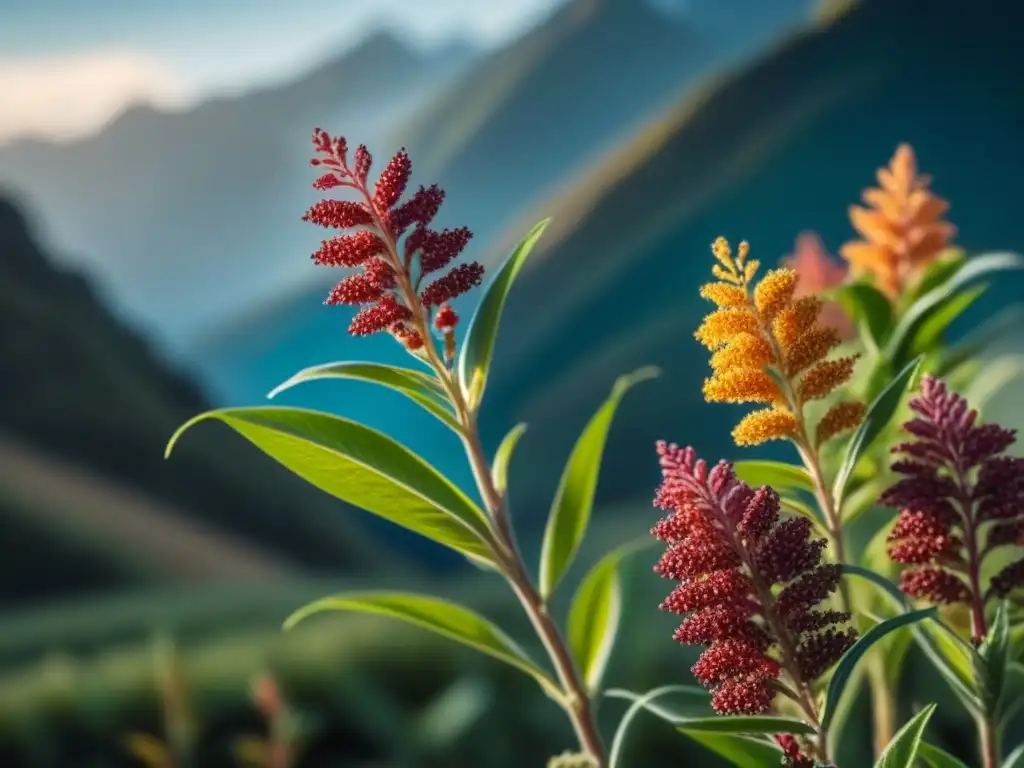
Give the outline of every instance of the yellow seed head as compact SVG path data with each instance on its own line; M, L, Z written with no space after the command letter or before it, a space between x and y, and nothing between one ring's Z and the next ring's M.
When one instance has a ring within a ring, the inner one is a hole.
M801 379L798 389L798 397L802 403L811 400L824 398L851 378L855 363L859 355L819 362L807 371Z
M734 440L738 446L747 446L758 445L771 440L793 438L799 430L799 425L794 414L785 408L774 407L753 412L744 417L732 432Z
M737 266L732 254L731 246L726 238L720 236L712 243L712 252L714 256L724 268L732 272L737 271Z
M695 338L707 347L712 350L732 340L742 333L756 334L759 330L757 319L749 308L726 307L717 310L706 316L702 324L695 334Z
M722 282L704 284L699 291L702 298L709 300L721 307L739 307L748 306L749 300L747 292L743 287Z
M799 298L779 314L775 319L772 325L773 333L781 346L785 349L794 344L802 334L809 330L816 323L822 307L822 301L814 295Z
M762 369L770 365L774 362L773 352L769 343L760 335L756 336L748 333L742 333L735 337L733 341L721 348L712 355L710 363L713 370L718 373L738 368L745 368Z
M816 430L816 442L818 446L841 434L858 426L863 419L867 409L865 404L858 402L841 402L832 406L821 419Z
M755 368L736 368L713 376L705 380L703 389L705 401L710 402L743 403L747 402L766 403L781 403L786 400L779 386L769 373Z
M832 349L840 344L840 339L837 331L833 328L820 325L815 325L803 334L785 350L786 375L793 376L814 364L824 359Z
M754 291L754 302L757 309L765 320L771 321L783 310L791 304L797 285L797 273L790 269L776 269L768 272L757 285Z

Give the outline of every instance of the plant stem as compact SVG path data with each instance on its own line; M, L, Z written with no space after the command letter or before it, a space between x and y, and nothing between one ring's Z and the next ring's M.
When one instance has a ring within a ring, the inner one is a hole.
M494 486L489 464L480 442L474 414L458 401L457 406L465 429L464 443L480 493L494 520L500 542L507 550L503 563L505 574L522 605L554 666L560 684L566 696L563 706L570 719L581 749L594 761L596 768L605 768L607 764L604 746L597 729L591 700L567 644L533 583L516 544L510 523L505 499Z
M490 463L480 441L475 410L468 405L461 385L445 361L446 354L440 353L430 327L430 310L421 303L408 268L399 254L397 239L386 223L386 218L377 207L364 183L351 184L362 196L372 214L374 227L384 243L395 273L396 288L412 314L411 323L424 342L418 354L433 370L455 410L460 426L461 435L480 495L495 526L495 552L499 566L526 612L556 671L562 694L560 703L570 719L581 749L594 761L594 768L607 768L607 758L596 724L591 698L582 680L569 648L534 584L516 543L505 499L494 484Z
M995 727L988 716L980 717L978 725L983 768L996 768L999 764L999 751L998 738Z
M881 754L895 735L895 698L886 678L883 657L876 651L870 653L867 662L867 667L872 707L874 753L876 758Z

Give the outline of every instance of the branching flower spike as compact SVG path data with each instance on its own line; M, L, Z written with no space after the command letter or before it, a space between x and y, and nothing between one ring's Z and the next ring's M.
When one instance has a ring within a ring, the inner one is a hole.
M661 442L657 446L663 477L654 505L670 511L651 531L667 548L654 570L679 584L660 607L686 617L674 635L680 644L708 646L692 669L696 678L712 692L712 707L720 714L758 714L768 712L776 695L781 692L797 702L813 725L818 721L813 685L856 640L855 630L841 626L851 618L845 613L820 607L839 586L840 567L821 562L826 540L813 540L807 518L780 519L778 494L767 485L756 490L738 480L730 464L722 462L710 469L692 450ZM823 746L812 746L812 753L823 757Z
M943 219L950 205L930 192L930 177L918 173L916 157L910 145L902 144L897 149L888 166L877 171L878 187L865 190L862 197L868 207L851 206L849 212L851 223L863 239L849 242L839 252L850 263L854 275L872 275L879 289L893 300L949 245L956 233L956 227Z
M355 190L357 201L327 199L312 206L302 219L330 229L357 230L325 240L311 258L318 264L360 270L339 281L326 300L326 304L350 304L362 307L350 324L349 333L360 336L388 330L411 351L422 350L427 344L433 353L431 322L444 338L443 358L450 364L454 343L454 328L459 318L447 303L482 282L484 268L474 261L449 268L473 236L468 228L437 230L429 228L445 196L438 186L422 187L405 202L400 203L413 170L409 156L402 149L388 162L371 192L367 181L373 158L362 144L355 151L350 165L346 140L317 129L312 136L317 157L310 162L327 170L312 185L321 190L344 188ZM398 241L408 232L401 246Z
M909 595L938 604L966 604L971 606L974 642L980 645L987 631L985 609L988 600L1005 595L1024 584L1024 557L1006 566L993 577L986 589L981 584L982 561L999 546L1024 545L1024 459L1002 455L1015 441L1015 432L993 424L983 425L964 398L948 390L943 382L926 375L920 385L920 394L909 403L917 416L902 427L913 440L894 446L893 452L905 455L892 468L904 476L881 497L884 504L901 509L895 527L889 537L889 555L896 562L910 567L901 574L900 588Z
M746 415L732 433L737 445L754 445L775 439L792 439L804 452L813 453L820 444L858 425L865 412L864 404L844 401L833 406L820 421L812 438L803 411L808 401L825 398L851 378L857 356L828 360L828 353L841 342L837 331L818 322L823 302L814 294L796 298L798 274L788 267L769 271L755 286L754 281L760 262L748 259L749 245L741 243L735 256L725 238L718 238L711 248L718 262L712 269L717 281L703 286L700 294L720 307L707 316L694 336L712 351L711 365L714 374L704 382L704 397L708 402L761 403L769 407Z

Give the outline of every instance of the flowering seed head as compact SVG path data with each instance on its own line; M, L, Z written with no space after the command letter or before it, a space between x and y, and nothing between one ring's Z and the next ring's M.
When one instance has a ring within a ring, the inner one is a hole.
M765 321L770 322L784 309L792 303L797 284L797 275L794 270L784 268L769 271L754 288L754 304L758 312Z
M312 134L316 156L311 164L328 169L313 184L319 189L347 188L360 195L360 201L326 199L313 205L302 219L330 229L361 229L325 240L311 258L316 264L361 270L342 279L331 291L325 303L362 306L349 326L349 333L360 336L388 330L411 351L422 348L428 341L432 307L443 305L482 282L483 268L475 262L457 265L419 291L420 282L425 275L445 270L461 254L473 235L467 228L433 231L429 227L445 196L439 186L421 187L406 203L399 203L411 177L412 163L404 148L395 154L382 171L371 192L366 184L373 160L365 144L357 146L350 166L346 139L333 137L319 128ZM444 357L449 360L454 354L455 337L451 333L459 318L449 306L434 317L435 326L445 335ZM408 227L415 227L402 246L398 244Z
M653 527L652 534L667 546L654 570L679 583L660 607L685 617L673 636L680 643L707 646L692 670L699 681L712 691L712 706L721 714L752 714L768 712L776 691L774 681L785 673L793 686L808 686L829 668L855 640L854 630L837 628L849 619L848 613L816 610L838 587L839 569L821 562L825 542L813 540L809 523L802 518L781 520L779 496L767 486L755 490L738 479L729 463L721 462L712 468L697 459L693 449L658 443L663 479L654 503L670 512Z
M429 307L441 305L463 294L481 283L484 271L482 266L474 262L458 265L446 275L430 283L420 294L420 298L424 306Z
M745 403L747 402L781 404L785 403L785 398L779 386L767 371L744 367L728 370L705 380L704 387L704 398L708 402Z
M375 186L374 199L374 206L379 210L390 210L400 199L403 195L411 174L412 166L409 156L403 148L391 159L380 176Z
M888 166L878 171L879 187L866 190L862 195L867 207L851 206L849 212L851 223L863 239L848 242L839 252L850 264L854 275L872 275L880 290L893 300L945 249L956 234L956 228L943 218L949 207L947 202L935 196L930 190L930 178L918 173L916 157L909 144L900 144Z
M303 217L303 220L328 228L349 229L358 226L373 224L373 218L369 209L365 204L350 201L334 200L324 200L313 205Z
M457 314L448 304L443 304L438 309L435 316L434 321L435 328L442 333L452 333L460 320Z
M811 445L802 409L807 401L827 397L851 378L856 357L828 361L827 354L840 343L837 331L818 322L823 303L816 296L797 297L798 275L792 268L771 269L759 282L754 283L759 262L749 259L749 245L742 243L735 257L726 239L718 238L711 248L717 262L711 271L719 281L702 286L701 295L719 306L704 319L694 336L712 352L711 361L713 375L704 382L704 397L707 402L751 402L772 404L772 408L747 415L732 433L738 445L755 445L774 439L791 439L813 450L822 441L854 426L864 412L852 404L832 414L823 427L818 428L818 442Z
M982 561L996 547L1017 542L1021 532L1018 518L1024 508L1024 460L1002 455L1015 441L1015 432L993 424L979 424L977 415L964 398L948 390L943 382L927 375L922 378L919 394L909 404L915 416L902 427L913 439L895 446L892 452L904 455L891 468L903 477L882 495L882 504L900 509L897 521L888 538L890 559L910 568L901 575L901 590L917 598L939 604L981 602L1024 584L1024 559L1016 560L994 576L987 591L976 595L960 572L981 567ZM982 528L989 521L997 524Z
M329 240L322 241L321 248L311 256L318 265L353 268L363 264L372 257L385 253L387 247L378 235L368 230L361 230L351 234L337 236Z

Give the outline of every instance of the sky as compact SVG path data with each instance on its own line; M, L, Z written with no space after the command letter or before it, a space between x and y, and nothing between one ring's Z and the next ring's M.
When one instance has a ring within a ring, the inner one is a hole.
M519 34L559 4L562 0L0 0L0 143L26 136L64 140L97 131L129 103L144 101L166 108L183 108L207 96L292 77L351 46L374 29L386 24L421 45L438 45L458 36L482 47L496 45Z

